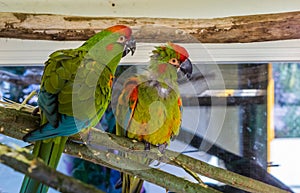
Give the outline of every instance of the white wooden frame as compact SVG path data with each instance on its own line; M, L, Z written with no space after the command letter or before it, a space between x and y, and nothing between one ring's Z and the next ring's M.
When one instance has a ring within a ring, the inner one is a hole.
M283 41L262 42L254 43L242 43L220 44L184 44L184 46L189 51L191 60L196 63L251 63L274 62L300 62L300 40L287 40ZM47 59L49 54L56 50L61 49L75 48L83 43L79 41L60 42L56 41L26 40L12 39L2 38L0 41L0 65L42 65ZM122 60L122 64L127 64L147 62L149 60L149 56L154 46L160 45L160 43L137 43L137 53L132 57L127 57Z

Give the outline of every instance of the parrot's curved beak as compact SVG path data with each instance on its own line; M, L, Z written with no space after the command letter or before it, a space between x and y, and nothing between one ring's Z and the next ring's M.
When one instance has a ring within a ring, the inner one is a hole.
M192 76L193 66L190 60L188 59L185 60L185 61L180 64L179 69L184 73L186 77L190 80Z
M132 54L130 55L133 55L136 49L136 42L134 38L132 36L125 44L125 46L122 57L126 56L127 54L131 52Z

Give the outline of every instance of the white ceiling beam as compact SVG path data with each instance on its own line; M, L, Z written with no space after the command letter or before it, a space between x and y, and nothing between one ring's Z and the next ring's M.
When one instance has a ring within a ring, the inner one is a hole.
M250 63L273 62L300 62L300 40L286 40L284 41L276 41L252 43L242 43L220 44L181 44L189 51L191 60L197 63ZM76 48L83 43L80 41L73 42L73 41L64 42L58 41L46 41L10 39L0 38L0 65L42 65L47 59L49 55L56 50L63 49ZM128 56L122 59L122 64L130 64L147 62L149 60L149 56L153 47L161 44L141 43L137 43L137 50L134 56Z

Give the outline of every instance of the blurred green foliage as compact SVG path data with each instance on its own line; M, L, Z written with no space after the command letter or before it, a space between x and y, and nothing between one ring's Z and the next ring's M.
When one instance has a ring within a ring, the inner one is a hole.
M275 109L274 113L276 117L275 121L275 133L276 137L300 137L300 63L273 63L273 75L275 83Z

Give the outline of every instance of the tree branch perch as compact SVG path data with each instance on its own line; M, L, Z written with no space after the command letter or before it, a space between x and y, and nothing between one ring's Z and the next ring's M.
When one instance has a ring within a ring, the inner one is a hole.
M56 170L47 166L41 161L38 159L34 158L32 154L26 152L20 149L18 150L10 148L7 146L0 144L0 162L13 168L18 171L23 173L31 177L40 181L45 184L63 192L75 193L79 193L83 192L88 193L105 193L98 189L93 186L85 184L76 179L73 178L56 171Z
M39 14L17 13L0 13L0 37L9 38L45 40L86 40L99 31L114 24L124 24L132 27L135 36L138 42L149 43L155 42L160 43L171 40L175 42L182 43L242 43L294 39L300 39L300 11L296 12L289 12L283 13L239 16L210 19L197 19L145 18L121 17L80 17L61 15Z
M175 164L169 161L171 157L182 163L193 171L200 174L227 184L237 188L252 192L287 192L274 187L252 179L231 172L223 169L212 166L206 163L178 153L177 152L167 151L164 156L158 154L156 148L152 148L151 152L146 152L148 157L172 164ZM122 167L122 163L130 164L132 160L126 162L121 157L103 150L96 154L93 152L85 145L74 142L82 139L77 136L71 136L71 141L66 146L66 153L103 165L113 168L117 170L135 175L145 180L158 184L160 183L154 175L162 176L166 174L155 173L159 170L149 169L156 172L150 175L142 170L127 170ZM23 137L26 132L39 127L39 117L33 116L26 112L19 111L2 107L0 107L0 133L19 139ZM134 143L129 139L123 137L119 137L113 134L103 132L96 129L91 129L89 134L90 138L87 139L87 143L104 147L109 147L109 149L114 149L131 153L135 150L143 150L144 146L141 142ZM192 183L188 186L194 187L193 183L189 182L184 183ZM197 188L204 188L197 184ZM144 150L139 152L145 154ZM135 162L134 164L130 167L135 167ZM135 154L140 151L134 151ZM123 161L117 161L121 159Z

